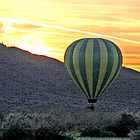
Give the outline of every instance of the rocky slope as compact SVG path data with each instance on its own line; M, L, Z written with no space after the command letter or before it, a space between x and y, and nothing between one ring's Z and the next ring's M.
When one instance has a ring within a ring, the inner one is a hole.
M81 109L87 107L87 101L83 94L79 90L68 75L65 68L63 63L57 60L48 57L42 56L33 55L26 51L21 50L17 48L11 47L13 48L8 48L0 43L0 112L8 111L15 108L19 106L29 108L33 110L41 109L44 110L49 110L54 108L77 109ZM121 72L117 78L114 82L99 99L96 105L96 111L108 111L125 110L127 109L133 111L140 111L140 73L130 69L122 68Z

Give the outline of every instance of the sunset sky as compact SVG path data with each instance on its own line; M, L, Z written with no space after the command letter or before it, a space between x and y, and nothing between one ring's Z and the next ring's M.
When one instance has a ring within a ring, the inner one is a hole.
M123 66L134 69L135 70L140 71L140 0L4 0L0 2L0 42L4 42L8 46L15 46L33 53L44 55L55 58L63 62L65 51L69 44L78 39L83 38L104 38L114 42L118 46L122 52L123 56Z

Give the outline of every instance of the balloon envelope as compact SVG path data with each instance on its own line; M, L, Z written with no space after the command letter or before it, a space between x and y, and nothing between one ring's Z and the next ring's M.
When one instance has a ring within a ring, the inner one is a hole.
M85 39L80 39L76 41L69 45L65 53L65 55L64 62L65 60L65 65L70 76L77 86L83 93L87 98L91 99L95 99L99 97L111 84L115 79L119 73L121 68L122 62L122 56L121 52L117 46L112 42L108 40L100 38L83 38Z

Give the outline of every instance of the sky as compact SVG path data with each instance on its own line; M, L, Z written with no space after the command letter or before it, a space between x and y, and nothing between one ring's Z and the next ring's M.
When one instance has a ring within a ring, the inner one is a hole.
M70 44L76 40L83 38L102 38L107 39L115 43L120 49L122 53L123 57L123 66L136 70L140 72L140 7L140 0L75 0L3 0L5 1L0 0L0 42L4 42L5 45L10 46L15 46L22 49L27 50L32 53L37 54L44 55L55 58L63 62L64 60L64 55L65 51Z

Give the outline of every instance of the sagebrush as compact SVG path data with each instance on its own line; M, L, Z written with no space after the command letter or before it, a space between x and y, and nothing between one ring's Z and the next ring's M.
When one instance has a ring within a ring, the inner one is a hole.
M120 137L120 134L123 132L123 136L121 134L121 138L122 137L126 137L130 131L135 130L140 126L140 117L139 112L135 113L118 111L119 112L97 112L89 110L84 109L78 110L73 110L57 109L51 110L44 112L35 112L27 111L20 109L21 110L12 111L8 114L2 117L1 122L1 128L0 130L1 138L5 136L19 135L20 137L25 136L29 138L31 137L35 139L43 139L44 135L45 137L49 137L56 136L53 134L57 134L56 138L57 136L62 136L66 138L65 133L71 131L75 132L79 132L80 130L81 136L106 137L116 137L116 136ZM68 137L72 139L72 137L68 136L67 137L68 139ZM120 129L118 130L116 132L116 129ZM98 131L98 136L97 134Z

